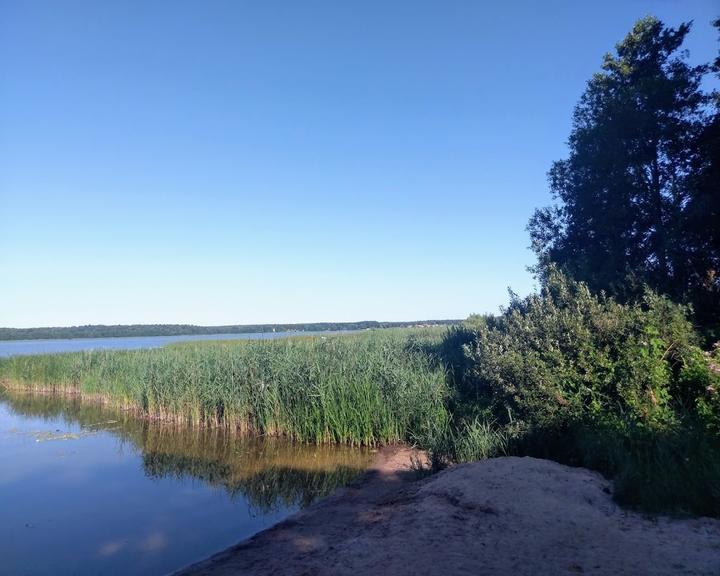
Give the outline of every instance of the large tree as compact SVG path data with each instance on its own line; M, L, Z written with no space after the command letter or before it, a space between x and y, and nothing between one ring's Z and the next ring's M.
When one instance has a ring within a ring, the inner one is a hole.
M712 163L712 138L707 129L712 122L713 97L701 91L701 81L711 67L689 65L681 46L692 25L687 22L674 29L667 26L652 16L639 21L612 54L606 54L600 72L594 75L574 112L568 158L555 162L548 175L556 205L535 211L529 225L534 250L539 258L539 273L552 261L596 289L602 289L622 299L631 298L641 286L646 284L678 300L695 300L700 284L712 277L717 289L717 258L707 256L714 248L707 245L713 223L702 208L716 201L718 189L709 173ZM717 301L703 306L718 306Z
M699 149L703 162L691 184L693 194L687 207L685 225L685 240L691 248L689 263L691 278L691 290L690 299L695 305L698 320L705 326L713 328L715 337L720 339L720 92L716 90L711 95L711 114L699 140ZM720 54L711 66L713 71L720 79ZM720 18L713 23L720 33Z

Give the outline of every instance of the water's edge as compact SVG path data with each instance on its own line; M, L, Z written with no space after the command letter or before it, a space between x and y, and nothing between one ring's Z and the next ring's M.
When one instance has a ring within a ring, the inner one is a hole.
M236 433L226 427L201 427L137 416L137 410L123 410L102 398L71 390L61 394L56 390L31 390L2 383L0 387L0 455L13 464L0 471L0 504L6 513L5 526L0 526L0 550L11 573L21 568L25 574L46 574L51 562L67 573L92 574L167 573L225 549L230 543L251 537L353 481L365 472L374 454L371 450L340 446L299 444L283 439ZM164 517L166 537L140 542L148 529ZM143 564L133 557L145 554L136 546L143 545L155 556L152 564ZM184 539L192 538L196 548L183 548ZM103 529L91 529L88 518ZM213 502L211 509L204 502L210 497ZM43 549L42 559L35 551Z

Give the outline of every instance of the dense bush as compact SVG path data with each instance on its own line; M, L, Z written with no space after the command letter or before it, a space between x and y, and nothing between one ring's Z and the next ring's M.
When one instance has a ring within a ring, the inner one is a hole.
M549 272L541 292L522 299L512 296L510 304L498 317L474 317L466 326L450 329L439 351L453 376L452 410L455 421L453 429L431 439L435 462L466 459L458 439L479 438L465 431L470 422L477 432L479 421L495 423L476 444L482 445L495 432L508 438L510 452L551 458L598 469L616 478L617 495L622 501L649 509L675 509L720 515L720 385L719 350L705 354L698 346L698 336L688 320L689 310L649 291L639 302L626 304L592 293L585 284L572 281L554 269ZM645 489L648 482L655 488Z
M694 411L702 403L709 425L717 416L712 414L717 403L714 385L718 379L717 369L710 356L700 351L696 334L687 318L687 309L649 291L640 303L621 305L610 298L592 294L584 284L570 280L554 270L540 293L521 299L514 297L501 315L449 331L443 344L443 352L455 377L455 404L468 410L485 409L500 423L522 431L538 427L560 428L613 414L626 420L656 429L677 424L679 414ZM462 348L462 354L457 353L458 342Z

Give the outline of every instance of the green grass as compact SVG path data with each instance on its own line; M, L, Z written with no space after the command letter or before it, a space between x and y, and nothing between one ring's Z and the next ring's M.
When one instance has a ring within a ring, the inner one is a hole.
M367 445L396 442L422 435L447 417L445 405L447 389L444 369L426 354L427 346L441 338L441 330L387 330L348 335L261 340L183 343L153 350L125 351L95 351L65 354L12 357L0 360L0 379L12 386L47 389L97 396L117 405L134 409L149 417L205 426L223 426L258 434L285 436L302 441L321 443L330 442Z

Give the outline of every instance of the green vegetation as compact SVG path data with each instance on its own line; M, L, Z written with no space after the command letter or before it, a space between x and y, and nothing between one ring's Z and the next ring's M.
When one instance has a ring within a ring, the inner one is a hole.
M438 353L448 361L453 382L449 405L454 424L431 436L428 443L435 466L505 453L542 457L597 469L615 480L615 495L621 502L651 511L672 510L720 516L720 349L704 353L698 345L700 339L687 318L688 310L648 290L641 301L626 305L592 293L585 284L571 280L557 271L549 270L542 293L522 299L515 297L499 317L472 318L464 327L450 329Z
M596 469L614 479L619 501L648 510L720 515L720 349L704 353L688 317L688 309L648 290L640 302L622 304L609 297L593 294L587 286L551 269L539 294L522 299L515 297L501 316L471 317L464 325L447 329L391 330L325 337L299 337L280 340L184 343L153 350L88 352L0 359L0 380L25 387L80 392L132 408L152 418L266 435L282 435L305 442L363 444L411 441L429 450L434 467L506 454L539 456ZM197 464L150 451L148 467L158 471ZM200 473L212 477L213 468Z
M720 346L712 343L720 333L720 191L719 187L720 95L701 93L701 79L711 68L720 73L720 59L712 66L689 67L679 52L690 25L669 29L651 17L639 22L591 81L575 113L569 158L553 165L549 183L560 205L537 212L530 223L541 291L522 299L512 294L509 306L498 316L473 316L460 326L444 329L393 330L324 338L298 338L276 341L185 344L152 351L86 353L0 359L0 378L15 384L77 390L136 408L148 416L225 427L319 443L371 444L410 440L428 449L434 467L503 454L533 455L596 469L614 479L617 500L640 509L720 516Z
M46 339L98 338L194 335L243 334L254 334L278 332L307 332L344 331L421 326L432 326L456 324L459 320L427 320L408 322L385 322L369 321L334 323L277 324L212 326L178 325L91 325L67 327L11 328L0 328L0 341Z
M224 426L258 434L282 435L299 440L319 443L334 442L365 445L400 441L424 435L428 426L444 419L446 390L444 370L424 353L428 343L440 337L440 329L423 329L414 331L394 330L328 337L303 337L264 341L231 341L179 344L155 350L125 351L99 351L54 355L11 357L0 361L0 377L14 385L70 391L99 396L119 405L133 408L150 417L201 425Z

